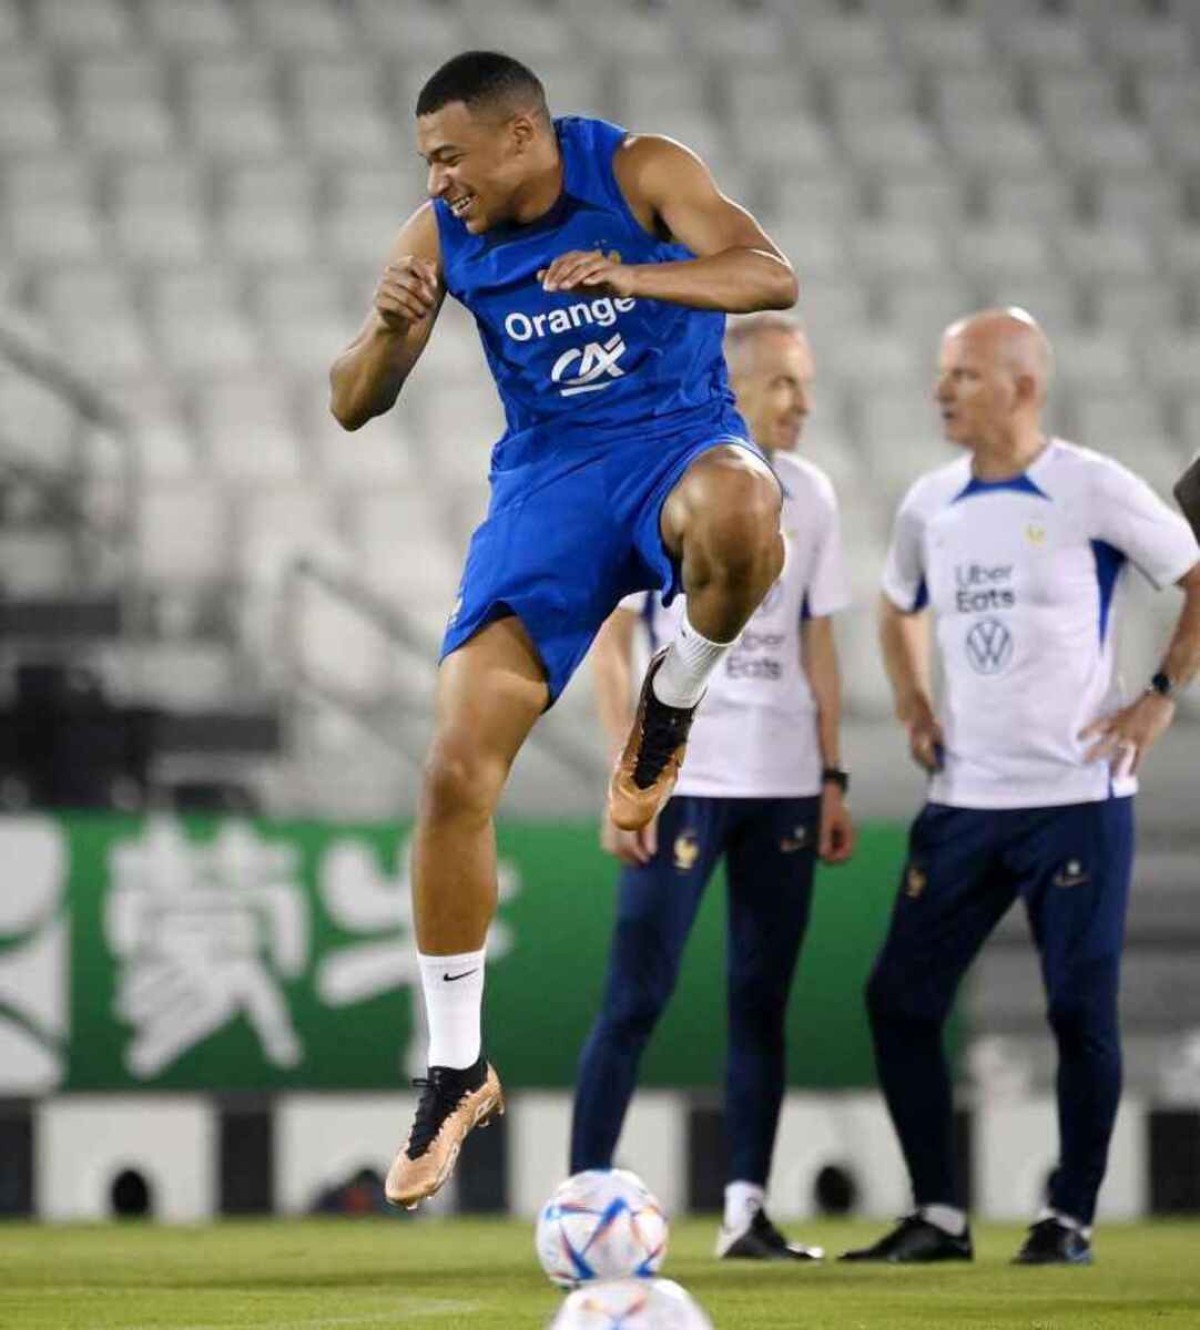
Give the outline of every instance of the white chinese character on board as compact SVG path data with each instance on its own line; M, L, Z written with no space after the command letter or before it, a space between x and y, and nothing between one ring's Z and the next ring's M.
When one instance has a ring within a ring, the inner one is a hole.
M67 1001L68 925L64 894L68 871L68 839L66 831L47 816L0 817L0 1094L35 1094L55 1089L63 1080L68 1023Z
M316 972L316 991L322 1002L333 1008L361 1002L398 988L420 989L420 976L412 915L411 844L404 841L396 852L397 871L391 875L381 870L374 848L362 840L349 838L335 842L323 857L319 874L319 889L330 918L345 932L367 935L364 941L352 943L324 956ZM423 1002L414 1001L412 1037L400 1060L408 1075L424 1075L427 1040ZM489 963L507 954L512 948L512 931L505 922L496 917L488 934L487 953ZM514 865L501 861L498 865L499 898L502 903L519 892L519 878Z
M178 821L157 819L147 822L139 839L121 844L112 852L112 887L105 903L105 930L111 949L121 965L115 1004L117 1017L136 1028L124 1058L128 1071L139 1079L152 1079L191 1049L242 1015L246 1018L269 1062L282 1069L298 1065L304 1053L288 1009L281 982L302 974L309 954L309 908L297 872L297 848L264 839L248 823L226 822L209 843L190 841Z

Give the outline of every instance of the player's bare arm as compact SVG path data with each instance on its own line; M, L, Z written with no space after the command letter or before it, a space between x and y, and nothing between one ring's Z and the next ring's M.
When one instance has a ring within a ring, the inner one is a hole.
M887 595L880 597L879 618L879 636L885 669L892 688L897 719L906 727L912 758L929 773L941 767L942 732L934 710L930 680L930 616L928 611L907 612L897 607Z
M626 740L633 713L633 650L638 614L618 607L599 630L591 650L591 655L597 710L605 738L609 763L615 763ZM624 831L613 825L606 808L601 816L601 845L604 850L626 863L645 864L655 854L657 819L637 831Z
M1127 767L1131 775L1136 772L1144 755L1169 727L1175 715L1176 703L1172 693L1192 681L1200 669L1200 564L1196 564L1178 583L1184 594L1184 603L1160 670L1169 682L1170 694L1150 688L1131 705L1112 715L1099 719L1083 731L1081 738L1095 740L1087 755L1089 761L1106 758Z
M369 313L360 332L330 369L332 413L346 430L356 430L371 419L390 410L427 343L446 292L441 277L437 226L432 204L425 204L405 223L394 240Z
M817 735L823 768L840 768L841 679L831 616L824 615L806 619L801 628L801 646L804 669L817 708ZM856 836L850 812L840 785L826 780L822 787L818 853L824 862L834 864L846 862L853 853Z
M798 283L790 264L749 212L721 193L707 167L692 151L669 139L649 134L630 137L614 157L614 169L619 186L635 215L648 232L682 243L698 255L697 259L666 263L626 265L597 251L575 251L559 256L543 273L543 286L552 292L596 288L616 297L652 299L731 313L790 308L798 298Z

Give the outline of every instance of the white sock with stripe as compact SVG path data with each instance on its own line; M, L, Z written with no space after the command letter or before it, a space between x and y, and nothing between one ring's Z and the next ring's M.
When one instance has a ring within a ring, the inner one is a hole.
M654 696L666 705L677 708L695 707L703 695L712 672L736 642L719 643L707 639L692 626L685 609L676 634L652 682Z
M726 1186L724 1197L724 1215L723 1222L725 1229L731 1233L741 1233L748 1227L757 1212L765 1207L765 1191L763 1187L744 1181L733 1181Z
M965 1233L967 1225L965 1212L955 1207L942 1204L920 1206L919 1215L926 1221L951 1236L960 1237Z
M418 955L429 1031L428 1065L464 1069L471 1067L478 1060L481 1049L481 1013L484 984L485 950L442 956Z

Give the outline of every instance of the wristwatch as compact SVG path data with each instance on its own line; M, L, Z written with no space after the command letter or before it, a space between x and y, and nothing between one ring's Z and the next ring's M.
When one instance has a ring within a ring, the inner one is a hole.
M850 780L849 773L844 769L836 766L828 766L822 769L822 784L831 783L839 787L843 794L848 791Z
M1154 693L1168 699L1174 699L1176 692L1176 686L1174 682L1164 671L1160 670L1153 675L1146 691Z

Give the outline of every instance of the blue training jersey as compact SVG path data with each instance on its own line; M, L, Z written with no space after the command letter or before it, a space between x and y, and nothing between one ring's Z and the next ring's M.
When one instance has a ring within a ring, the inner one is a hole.
M449 292L473 313L505 411L507 428L493 461L529 460L609 438L632 436L648 440L693 430L746 437L746 429L734 406L722 350L725 315L647 299L619 299L582 290L547 293L537 275L564 252L598 249L633 264L694 258L690 249L649 235L630 210L613 173L613 156L627 131L603 120L568 117L554 121L564 164L563 192L547 214L528 225L503 225L473 236L444 202L435 199L444 281Z

